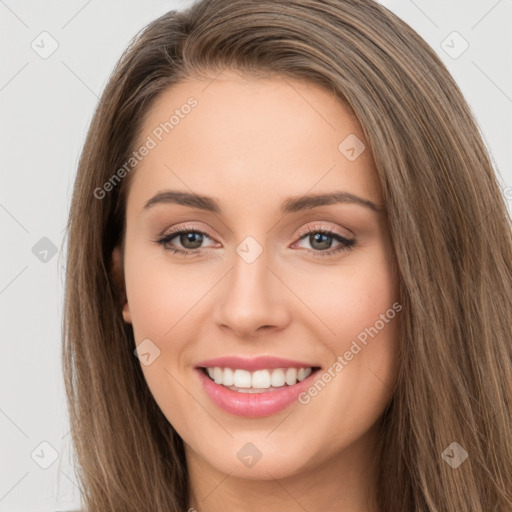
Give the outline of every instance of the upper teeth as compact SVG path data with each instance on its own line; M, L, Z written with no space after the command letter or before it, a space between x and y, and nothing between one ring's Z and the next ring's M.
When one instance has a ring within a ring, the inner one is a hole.
M251 372L241 369L237 369L214 367L208 367L207 371L210 377L218 384L226 386L234 386L238 388L252 388L261 389L273 387L281 387L285 385L293 385L303 380L311 374L312 367L299 369L293 368L264 369Z

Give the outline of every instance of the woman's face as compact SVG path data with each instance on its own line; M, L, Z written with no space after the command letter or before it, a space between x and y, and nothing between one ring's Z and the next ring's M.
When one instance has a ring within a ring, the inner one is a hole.
M146 118L137 150L142 146L127 200L125 249L113 251L118 270L123 264L127 299L122 315L132 324L142 369L156 402L184 441L189 463L222 473L254 479L280 478L320 467L335 460L367 461L376 422L389 402L396 377L398 296L396 275L392 271L392 249L382 204L381 192L370 151L359 124L343 104L323 88L300 81L278 78L251 80L226 72L212 81L187 80L162 94Z

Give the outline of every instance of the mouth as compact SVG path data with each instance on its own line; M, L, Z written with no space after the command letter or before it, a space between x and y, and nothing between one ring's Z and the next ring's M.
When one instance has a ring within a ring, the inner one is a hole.
M306 362L294 361L271 357L262 356L254 359L244 359L237 357L229 357L213 359L200 363L194 369L199 378L205 392L214 404L224 411L237 416L254 417L260 417L275 414L292 405L297 399L313 382L322 366L312 365Z
M235 392L242 393L262 393L271 392L291 387L304 380L314 373L320 370L320 367L305 367L297 368L293 367L283 368L271 368L258 370L251 372L242 368L216 367L199 367L200 371L213 382Z

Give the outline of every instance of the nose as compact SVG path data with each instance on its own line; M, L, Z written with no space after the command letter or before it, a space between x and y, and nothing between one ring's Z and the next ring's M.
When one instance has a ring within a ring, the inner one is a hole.
M289 297L290 293L273 271L268 267L269 259L265 250L255 261L249 263L235 253L233 267L224 280L220 289L214 317L215 323L222 329L230 331L239 338L254 338L266 331L275 331L283 329L290 321Z

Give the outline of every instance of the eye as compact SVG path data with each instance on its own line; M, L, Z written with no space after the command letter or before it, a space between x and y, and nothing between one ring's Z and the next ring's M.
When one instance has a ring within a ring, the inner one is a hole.
M308 241L311 248L309 251L319 256L326 256L346 250L351 249L356 243L355 239L348 238L329 228L315 226L311 226L299 233L299 241ZM189 226L184 226L172 229L169 233L156 240L159 245L163 246L165 250L184 256L197 254L204 248L203 243L207 240L213 241L207 233ZM338 245L332 248L332 243L337 241Z
M180 254L184 256L198 252L205 247L201 247L205 239L212 240L206 233L200 230L185 226L174 229L169 233L155 241L164 247L165 250L168 250L175 254ZM175 246L176 242L180 244L181 248Z
M303 240L308 241L315 255L324 256L331 255L342 251L351 249L356 243L355 239L348 238L329 228L315 226L311 226L299 234L300 238L299 241ZM334 240L340 244L334 248L331 248Z

